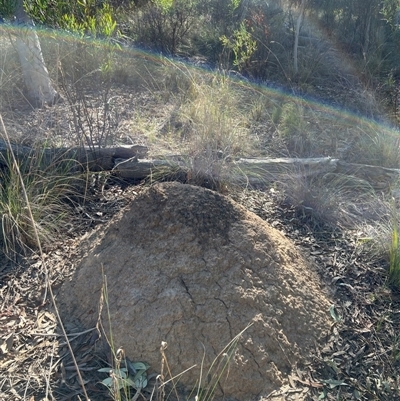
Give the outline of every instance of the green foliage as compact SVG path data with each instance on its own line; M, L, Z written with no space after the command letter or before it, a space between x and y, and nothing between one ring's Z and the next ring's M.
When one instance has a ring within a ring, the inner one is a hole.
M110 37L116 33L116 22L114 18L114 10L106 0L100 8L96 0L85 0L59 1L56 3L50 0L31 0L25 2L25 8L31 17L42 24L56 28L60 28L81 35L87 34L94 37L99 36Z
M159 7L165 12L166 12L172 9L174 2L174 0L154 0L154 3Z
M168 54L175 54L184 49L186 50L190 48L188 40L190 33L197 22L199 17L197 9L198 5L197 0L176 0L172 1L164 0L160 0L151 2L136 12L132 19L129 20L130 28L130 35L134 37L136 42Z
M300 157L309 156L313 149L312 142L312 133L308 125L304 107L300 104L293 102L288 102L274 110L272 117L275 120L280 117L280 120L277 128L281 137L285 142L286 146L291 155L292 154Z
M288 81L290 74L287 67L290 63L293 36L290 27L293 22L293 15L278 2L226 0L138 0L133 2L126 0L25 0L25 8L34 20L47 26L64 29L82 35L109 37L117 33L117 22L124 30L124 35L134 40L137 44L170 54L205 55L211 63L222 65L227 69L235 67L242 73L256 78ZM307 0L307 14L322 24L334 42L338 42L343 50L355 56L355 60L363 64L366 76L386 76L392 69L396 74L400 73L399 61L400 35L398 21L399 0L356 0L351 2L344 0ZM11 15L15 0L0 0L0 15ZM315 73L312 55L301 68L311 73L307 78L311 83L314 77L318 77L319 71ZM310 40L304 47L312 47L314 43ZM285 2L290 6L300 1Z
M11 17L13 15L15 8L16 4L16 0L0 0L0 17L7 18Z
M229 38L224 35L220 38L221 41L224 46L233 51L234 57L233 65L237 67L239 71L242 71L245 67L249 65L250 59L257 49L257 42L253 38L251 31L248 30L244 21L242 21L239 28L233 32L232 38Z
M148 364L141 362L137 362L131 363L127 358L124 362L129 365L129 369L124 367L120 367L120 363L118 363L116 368L102 368L97 371L100 372L106 372L110 376L100 382L108 388L113 399L118 400L122 399L120 394L129 395L130 393L130 387L138 391L140 391L147 386L148 381L146 373L150 366ZM133 375L129 373L134 371Z
M88 34L93 37L99 35L107 37L111 37L114 33L116 28L116 21L113 20L112 12L111 8L108 4L104 4L102 9L95 14L97 15L88 15L80 21L72 14L64 14L60 23L62 28L72 32L77 33L81 35Z
M397 29L398 29L397 13L399 12L400 8L400 1L398 0L383 0L381 4L381 8L380 12L384 20L388 22L392 28Z
M241 0L231 0L230 6L233 11L235 10L240 6Z
M281 122L279 128L282 135L288 138L301 134L305 127L304 120L304 112L303 108L299 105L292 102L288 102L282 107L281 116Z
M276 125L280 123L282 116L283 109L282 105L278 105L274 106L271 114L271 118L272 122Z

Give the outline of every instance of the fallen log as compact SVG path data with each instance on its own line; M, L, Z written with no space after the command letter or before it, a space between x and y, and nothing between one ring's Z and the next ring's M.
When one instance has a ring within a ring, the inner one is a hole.
M261 186L274 182L285 182L288 177L302 179L319 175L336 174L350 176L364 181L376 190L389 190L400 179L400 169L394 169L377 166L349 163L328 157L303 159L289 158L241 158L226 164L218 177L211 177L212 180L235 183L240 185ZM145 159L118 160L112 171L123 178L137 180L144 179L151 175L155 177L165 174L187 174L190 169L188 161L182 157L175 156L170 158L153 160Z
M387 190L392 188L400 178L400 169L395 169L378 166L357 164L352 163L348 163L338 160L335 172L336 173L344 175L350 175L366 181L376 190Z
M242 182L245 180L252 185L260 185L272 182L283 181L294 174L302 177L313 176L330 172L334 172L337 166L337 159L327 157L321 158L309 158L305 159L289 158L241 158L233 162L233 169L235 173L234 181Z
M156 179L165 175L170 175L174 173L179 174L185 174L188 170L183 163L172 159L157 159L155 160L132 158L127 160L123 159L115 159L115 165L112 169L113 173L124 179L141 180L151 177Z
M187 176L191 169L191 161L189 157L180 155L159 157L154 159L147 159L148 148L140 145L130 145L102 148L83 147L34 149L27 146L11 144L11 149L18 160L26 162L38 157L43 165L52 165L52 163L68 163L71 172L86 169L90 171L110 171L123 179L142 180L152 176L155 180L168 176L183 178ZM214 162L224 164L218 175L209 179L214 181L231 182L241 185L260 186L273 182L285 181L289 177L297 177L301 179L308 177L332 173L355 177L366 182L377 190L390 190L400 177L400 169L395 169L369 165L349 163L328 157L300 159L296 158L241 158L229 161L218 160ZM4 140L0 140L0 164L6 165L9 160L10 147ZM204 172L205 177L210 173Z
M0 138L0 164L7 164L10 159L9 152L12 150L17 160L25 163L34 162L34 159L39 160L41 165L48 166L61 163L68 164L73 164L69 167L73 170L87 169L91 171L108 171L113 169L116 159L130 159L147 157L148 148L140 145L122 145L114 147L101 148L84 146L68 148L64 147L60 148L49 148L39 149L17 144L10 144Z

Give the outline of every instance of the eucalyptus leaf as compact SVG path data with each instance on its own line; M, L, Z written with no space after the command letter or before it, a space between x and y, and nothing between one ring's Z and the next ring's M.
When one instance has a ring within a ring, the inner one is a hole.
M339 380L330 379L328 380L323 380L324 383L328 384L331 389L332 389L339 386L348 386L348 384L343 381Z
M98 372L102 372L109 373L113 370L111 369L113 368L108 367L104 368L98 369Z
M340 370L337 365L335 361L336 360L326 360L327 365L331 367L336 373L339 373Z
M333 318L335 322L339 322L341 321L341 317L340 316L336 314L335 310L335 306L333 305L332 305L329 310L330 312L331 317Z

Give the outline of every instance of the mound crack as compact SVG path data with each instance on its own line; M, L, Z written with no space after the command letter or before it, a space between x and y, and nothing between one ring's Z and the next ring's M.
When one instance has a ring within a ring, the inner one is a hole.
M187 294L191 300L193 304L197 304L196 303L193 298L192 294L190 293L189 289L182 276L180 276L180 279L181 283L183 286Z

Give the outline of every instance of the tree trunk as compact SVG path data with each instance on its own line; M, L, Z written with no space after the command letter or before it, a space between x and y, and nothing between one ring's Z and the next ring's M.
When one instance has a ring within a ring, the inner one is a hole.
M295 33L294 46L293 60L294 66L294 74L297 75L298 73L298 46L300 31L301 26L303 18L306 1L307 0L301 0L300 8L296 23Z
M58 99L58 93L54 88L50 79L48 71L46 67L42 53L39 39L37 34L33 28L33 25L25 11L23 4L23 0L18 0L17 3L16 13L17 23L22 27L17 34L16 43L16 47L20 61L24 80L27 90L29 99L36 106L42 107L45 104L52 104Z
M370 35L371 22L372 14L371 16L372 12L373 11L369 10L367 17L365 28L364 36L363 53L363 57L365 62L369 61L367 59L369 49Z

